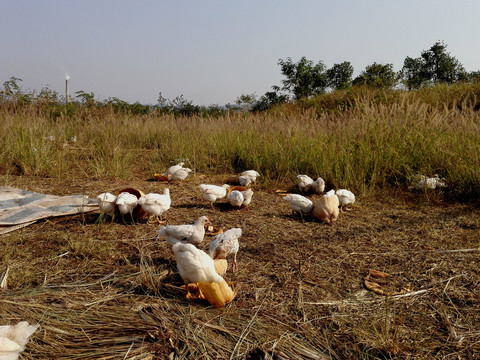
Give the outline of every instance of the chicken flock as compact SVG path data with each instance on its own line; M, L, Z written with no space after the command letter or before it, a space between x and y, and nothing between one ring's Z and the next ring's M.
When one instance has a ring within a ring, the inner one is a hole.
M207 216L201 216L193 224L175 225L170 225L159 228L156 232L158 236L166 239L172 249L177 265L178 272L185 284L188 299L205 299L215 307L222 307L234 299L235 293L222 276L226 271L226 257L233 254L234 258L233 267L237 269L236 255L239 248L239 239L242 233L241 228L234 228L216 235L210 243L208 254L199 248L205 237L205 229L211 222ZM191 291L192 287L198 295L192 295Z
M320 176L314 181L309 175L301 174L297 176L299 191L305 195L312 192L317 195L322 195L314 202L305 196L300 194L284 194L284 200L288 202L293 214L297 214L301 217L306 216L310 216L330 225L337 220L340 211L347 210L347 206L352 205L355 201L355 195L350 191L345 189L331 190L325 193L325 181Z
M208 216L201 216L192 224L167 225L156 229L157 236L166 240L170 247L177 264L178 272L185 284L188 299L206 299L215 307L223 307L234 298L235 292L223 278L228 268L227 258L232 257L232 271L238 270L237 255L239 248L239 240L242 235L242 228L232 228L225 231L221 230L211 240L207 252L201 249L206 235L206 228L213 227ZM355 201L355 196L351 191L344 189L325 191L326 183L321 177L314 179L301 173L297 178L298 193L282 194L293 212L301 217L311 217L331 225L337 220L340 212L349 208ZM97 196L97 201L102 214L112 217L119 215L124 224L126 217L135 223L145 216L150 224L165 224L164 213L168 211L171 205L170 190L166 187L162 194L153 193L145 194L139 192L139 198L124 190L116 196L110 193L103 193ZM202 200L206 202L206 206L216 211L221 201L237 211L248 207L252 202L254 192L251 186L259 180L260 174L254 170L247 170L229 179L228 184L213 184L201 183L198 187ZM192 171L184 167L182 162L168 168L164 173L153 175L158 180L170 183L175 176L184 170L187 175ZM311 194L316 197L313 201L306 196Z
M169 225L158 228L155 232L159 238L164 238L171 248L177 267L178 272L185 285L187 299L205 299L216 308L223 307L234 299L236 292L224 278L228 268L227 258L232 257L232 273L238 269L237 258L242 228L232 228L225 231L221 230L213 238L208 246L208 253L200 248L204 243L207 227L212 224L208 216L201 216L192 224ZM288 194L283 191L277 191L288 204L293 214L302 218L308 216L331 225L337 220L341 211L346 211L355 203L355 195L347 189L341 189L325 191L326 183L320 176L315 180L307 175L300 174L296 177L299 194L293 193ZM99 207L101 218L108 216L113 220L118 214L125 225L127 219L134 223L145 217L148 224L166 224L163 214L171 208L170 190L166 187L162 193L152 193L144 194L140 191L123 190L116 195L106 192L98 195L95 200ZM198 186L204 200L215 210L214 204L225 197L232 209L239 210L247 207L251 204L254 192L250 186L256 183L261 174L254 170L246 170L233 178L240 186L204 184ZM29 337L36 331L39 325L30 325L26 320L14 325L0 325L0 359L11 360L18 359L20 352L24 350ZM184 167L182 162L168 168L164 173L154 175L155 179L162 181L184 181L192 170ZM432 179L422 175L417 177L412 188L416 190L442 188L447 187L445 179L435 175ZM5 288L9 269L0 280L0 288ZM316 197L313 201L306 196L313 193Z

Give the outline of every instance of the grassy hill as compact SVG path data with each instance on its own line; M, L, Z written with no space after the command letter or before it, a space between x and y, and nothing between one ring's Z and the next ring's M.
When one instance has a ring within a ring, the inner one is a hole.
M186 159L186 165L197 171L207 171L219 174L253 168L261 172L265 179L283 181L301 173L322 177L334 187L347 187L363 195L374 189L396 186L409 187L412 176L419 174L430 176L438 174L446 178L449 184L449 195L458 199L469 200L480 196L480 115L480 85L454 85L428 88L413 92L397 90L375 90L358 87L325 95L291 104L284 104L261 113L226 112L222 115L185 117L151 112L145 115L134 115L116 111L110 106L88 106L72 103L66 105L34 103L14 106L5 102L0 108L3 130L1 136L0 168L3 173L55 177L62 177L66 173L86 175L99 178L118 177L127 179L142 173L154 173L179 159ZM68 143L68 139L74 135L78 138L76 143Z

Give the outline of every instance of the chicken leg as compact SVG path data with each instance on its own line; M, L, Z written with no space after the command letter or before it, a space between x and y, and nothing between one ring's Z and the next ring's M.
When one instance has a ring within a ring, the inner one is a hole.
M166 220L161 221L158 215L153 215L155 216L150 216L147 221L147 224L159 224L161 225L166 223Z
M190 283L185 285L181 286L184 287L185 287L186 291L187 291L186 298L190 300L201 299L205 299L205 298L199 287L197 283ZM192 292L198 292L198 295L193 294Z
M233 261L232 270L234 272L238 269L236 255L236 253L234 253L234 257Z

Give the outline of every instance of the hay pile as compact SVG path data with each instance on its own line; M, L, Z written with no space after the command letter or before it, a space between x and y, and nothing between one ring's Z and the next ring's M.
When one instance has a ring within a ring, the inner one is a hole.
M289 324L289 320L284 318L288 314L279 314L265 306L271 294L267 291L263 296L263 300L253 308L253 313L233 307L216 310L205 304L189 305L182 299L183 290L165 283L166 295L175 294L176 298L165 298L119 291L115 276L90 284L78 284L66 286L49 286L26 292L3 292L0 301L2 312L1 321L14 323L22 319L42 324L23 356L33 359L51 358L60 359L139 359L170 358L186 359L199 358L244 358L257 352L273 354L279 359L301 358L328 359L321 350L312 346L308 327ZM129 278L118 279L119 285Z

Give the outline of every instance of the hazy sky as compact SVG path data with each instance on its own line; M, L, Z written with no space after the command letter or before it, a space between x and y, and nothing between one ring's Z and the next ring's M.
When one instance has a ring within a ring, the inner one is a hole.
M296 63L303 55L315 63L322 60L328 68L344 61L351 61L357 75L372 63L393 63L395 72L400 70L406 56L417 57L440 39L448 45L447 51L458 59L468 71L480 70L480 48L477 43L480 32L480 0L410 0L396 1L376 0L314 1L258 0L238 1L130 0L80 0L0 0L0 84L14 76L21 78L23 90L39 90L46 86L64 95L66 73L70 75L70 93L81 90L94 93L97 100L116 97L129 102L156 104L159 92L170 100L181 94L198 105L234 103L239 95L255 93L258 97L271 90L271 85L279 85L282 77L277 61L289 57Z

